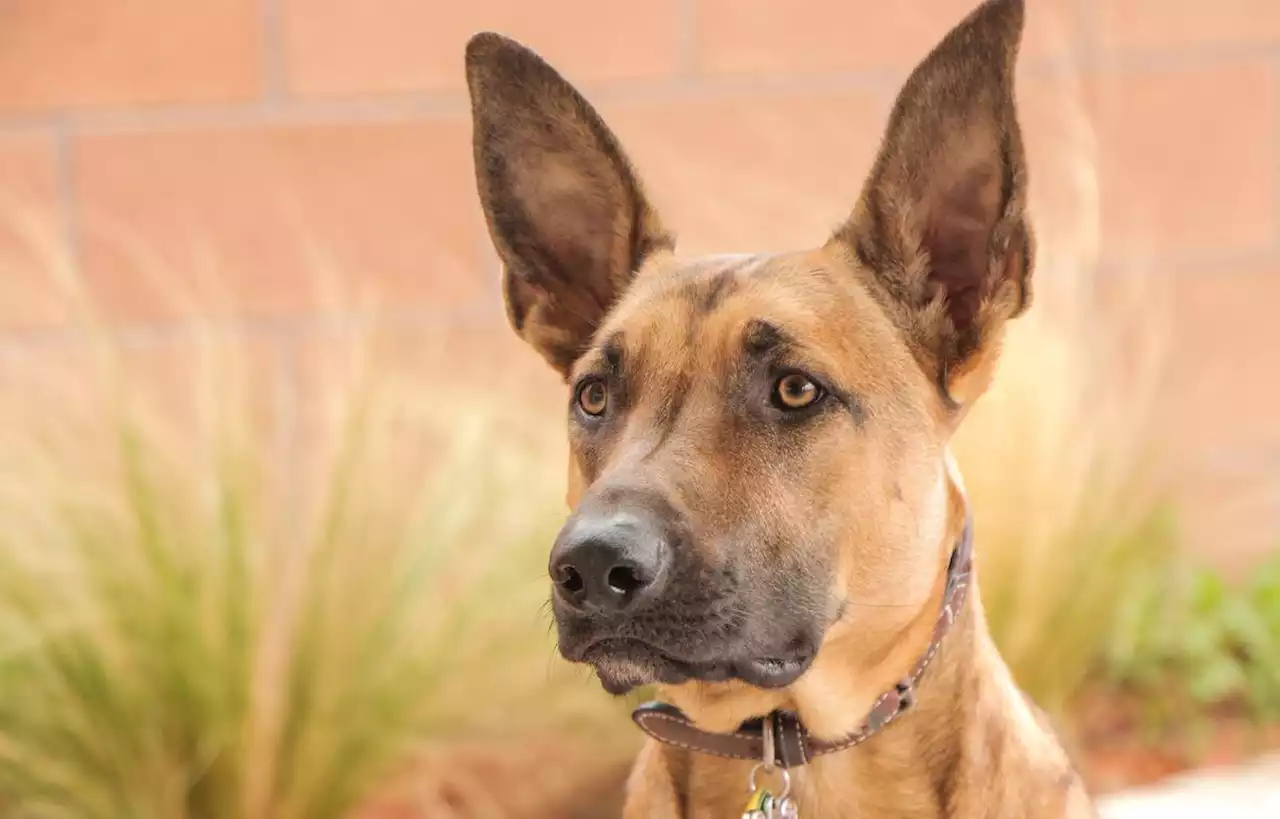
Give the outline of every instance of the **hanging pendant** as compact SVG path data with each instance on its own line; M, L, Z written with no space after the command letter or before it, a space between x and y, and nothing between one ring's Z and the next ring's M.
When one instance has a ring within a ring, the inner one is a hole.
M742 814L742 819L774 819L774 798L771 792L766 789L760 789L753 792Z
M742 819L798 819L798 812L795 801L787 797L777 797L766 789L761 789L754 792L748 802L742 815Z
M798 819L798 808L795 801L789 797L790 787L790 776L786 770L777 770L782 779L782 792L776 795L766 787L756 787L756 772L762 768L769 769L762 764L758 764L749 775L748 789L751 794L742 814L742 819Z
M742 813L742 819L798 819L798 809L796 803L790 797L790 775L786 769L777 767L775 757L775 740L777 729L777 713L773 712L766 717L762 726L763 748L763 760L751 769L748 779L748 792L752 794ZM782 787L781 793L775 796L771 791L764 787L757 787L756 780L757 772L762 769L768 774L776 772L781 775Z

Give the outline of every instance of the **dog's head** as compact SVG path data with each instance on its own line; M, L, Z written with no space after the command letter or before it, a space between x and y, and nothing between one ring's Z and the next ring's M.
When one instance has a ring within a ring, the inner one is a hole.
M959 419L989 382L1004 324L1029 304L1033 240L1025 217L1026 175L1011 86L1023 16L1022 0L989 0L952 31L911 75L894 107L882 147L855 209L824 244L813 249L771 255L689 258L676 255L674 238L653 208L616 138L582 96L536 54L496 34L477 34L466 48L478 188L494 244L504 264L504 295L510 323L567 381L571 448L570 503L573 509L550 554L554 609L564 656L594 665L607 689L620 692L641 683L736 679L761 688L786 687L802 674L831 635L870 624L892 633L934 589L946 515L946 444Z

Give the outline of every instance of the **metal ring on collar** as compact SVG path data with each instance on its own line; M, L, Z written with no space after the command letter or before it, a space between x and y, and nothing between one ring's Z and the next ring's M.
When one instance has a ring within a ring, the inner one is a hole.
M775 766L773 771L768 770L763 763L757 763L750 772L748 785L749 791L753 793L757 791L757 784L756 780L757 772L763 768L769 773L775 772L781 775L782 787L781 792L776 795L775 799L779 801L786 799L790 792L791 786L791 782L789 772L785 769L778 768Z

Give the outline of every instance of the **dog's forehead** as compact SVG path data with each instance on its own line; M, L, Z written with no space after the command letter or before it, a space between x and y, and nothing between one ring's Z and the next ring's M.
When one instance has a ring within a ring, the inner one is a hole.
M682 367L695 360L707 365L727 361L744 350L747 335L763 324L774 328L819 358L827 371L843 369L841 362L896 359L905 348L868 291L843 261L820 250L756 254L725 254L691 257L666 255L647 264L603 324L596 340L611 343L655 366Z
M829 298L833 280L823 261L797 253L751 254L742 253L681 257L669 255L655 260L639 271L635 281L607 318L602 335L624 334L637 339L665 336L675 331L706 330L732 331L736 322L724 319L742 319L752 314L763 320L769 314L780 320L791 311L797 313L790 323L801 324L812 311L823 304L823 290Z

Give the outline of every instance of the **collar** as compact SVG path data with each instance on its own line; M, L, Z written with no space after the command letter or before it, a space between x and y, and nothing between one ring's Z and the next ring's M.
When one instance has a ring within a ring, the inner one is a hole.
M859 728L854 733L835 740L814 739L793 712L777 711L745 723L736 732L718 733L700 729L678 708L660 701L643 704L633 712L633 720L651 738L676 747L726 758L756 761L786 769L804 765L817 757L858 746L879 732L914 706L916 688L963 607L973 563L972 518L966 514L965 526L948 562L946 585L941 607L929 645L908 676L878 697Z

